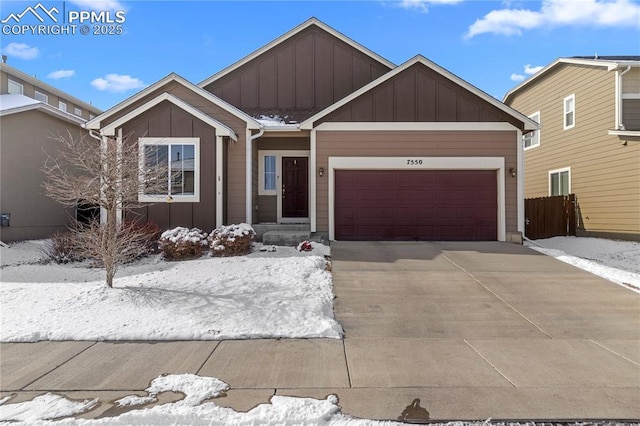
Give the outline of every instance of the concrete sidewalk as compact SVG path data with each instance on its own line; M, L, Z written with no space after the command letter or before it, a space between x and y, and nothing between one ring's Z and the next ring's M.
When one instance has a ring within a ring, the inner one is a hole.
M216 404L244 411L267 401L273 394L322 398L336 393L344 413L363 418L395 419L417 398L433 420L536 419L640 419L640 296L626 289L521 246L497 243L339 243L332 244L336 315L346 332L346 340L265 340L206 342L48 342L0 345L0 396L17 393L12 402L26 401L49 390L75 399L100 398L101 406L82 416L91 418L121 414L111 401L132 394L142 395L152 379L164 373L189 373L218 377L232 386L226 397L215 399ZM163 394L160 403L181 398L179 394Z

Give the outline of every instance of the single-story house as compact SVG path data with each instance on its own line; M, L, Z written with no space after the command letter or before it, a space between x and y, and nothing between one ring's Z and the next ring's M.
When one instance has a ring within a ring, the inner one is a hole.
M196 85L173 73L86 123L86 127L104 135L137 140L143 163L169 157L171 171L166 193L140 194L140 200L152 203L142 209L143 217L163 228L186 226L210 230L222 224L245 222L252 224L304 224L310 233L331 240L519 240L524 226L523 197L523 133L537 129L537 123L420 55L397 66L313 17L292 30Z

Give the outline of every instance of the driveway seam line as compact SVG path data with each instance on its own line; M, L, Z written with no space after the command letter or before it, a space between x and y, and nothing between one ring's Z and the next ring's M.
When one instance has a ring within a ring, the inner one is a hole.
M630 359L610 348L592 339L588 339L588 341L593 343L606 350L609 352L614 354L635 365L640 366L640 363L634 361Z
M483 355L475 348L465 339L462 340L479 356L501 376L506 380L515 388L517 388L516 384L512 381L504 374L494 365Z
M200 372L202 369L213 355L214 353L220 345L221 342L219 340L217 343L211 351L210 353L205 359L198 369L197 369L195 374L199 376Z
M98 344L99 342L96 341L84 349L72 356L62 363L49 370L38 377L21 388L21 390L25 390L28 391L26 388L32 385L39 380L43 378L47 375L51 373L55 370L66 364L86 351Z
M346 373L347 371L348 387L352 389L352 383L351 379L349 365L346 350L345 338L342 339L343 348L343 352L345 361Z
M483 283L474 275L463 267L459 265L448 257L442 252L441 254L444 258L464 272L468 275L475 281L493 295L505 305L507 306L516 313L523 318L542 333L550 339L553 339L553 337L518 310L513 306L507 302Z

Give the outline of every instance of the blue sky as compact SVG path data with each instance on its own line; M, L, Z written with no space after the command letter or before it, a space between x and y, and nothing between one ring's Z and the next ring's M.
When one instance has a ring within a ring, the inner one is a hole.
M95 12L94 19L85 21L91 31L102 28L96 18L108 21L121 20L119 29L123 33L110 35L80 34L81 23L74 21L77 33L45 35L22 31L14 25L40 24L32 14L26 14L19 21L10 18L3 26L0 47L11 65L102 109L107 109L173 71L196 84L313 16L396 64L400 64L416 55L421 54L500 100L509 90L537 69L562 56L589 55L640 55L640 2L628 0L579 0L503 1L448 0L339 1L137 1L115 0L69 0L64 1L40 1L46 10L56 7L59 24L63 15L67 25L71 12ZM13 2L3 0L0 6L0 21L38 4L38 0ZM55 24L45 16L45 25Z

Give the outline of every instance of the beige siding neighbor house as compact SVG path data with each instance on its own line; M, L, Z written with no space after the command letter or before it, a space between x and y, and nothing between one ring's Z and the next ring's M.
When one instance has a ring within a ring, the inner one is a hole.
M598 236L636 240L640 239L640 56L619 56L615 57L578 57L558 59L507 93L503 102L540 123L541 129L524 137L525 176L525 198L531 198L557 195L576 194L578 236Z
M141 194L141 201L156 202L142 209L142 216L163 228L194 225L207 231L224 224L243 222L275 232L304 232L332 240L519 240L524 226L521 136L539 127L533 121L420 55L398 66L313 18L196 85L173 73L86 123L86 127L109 137L131 137L139 144L143 162L169 164L178 181L168 176L167 191L160 194Z
M44 195L42 187L43 177L42 169L49 154L55 155L54 136L71 132L73 136L78 137L87 132L81 128L87 120L99 114L100 110L2 62L0 66L0 210L3 220L0 229L0 240L4 242L29 239L45 238L57 231L65 230L69 224L68 215L74 215L75 211L69 211Z

